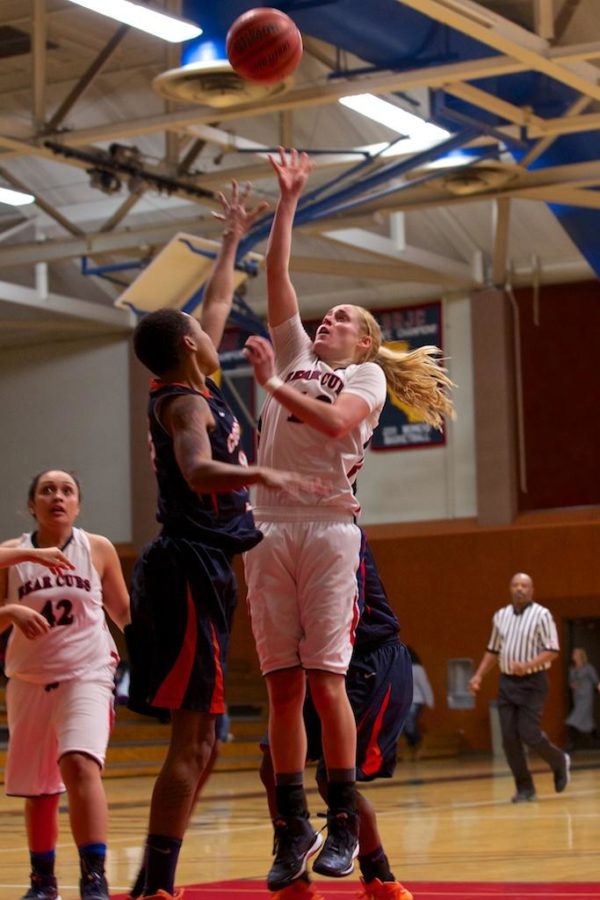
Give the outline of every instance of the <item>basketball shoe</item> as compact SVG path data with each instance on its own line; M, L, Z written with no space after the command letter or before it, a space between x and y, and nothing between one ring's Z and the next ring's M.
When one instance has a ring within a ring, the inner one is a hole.
M61 900L58 890L56 877L53 875L43 875L32 872L30 878L30 888L20 900Z
M102 872L92 871L88 871L80 880L80 894L81 900L110 900L108 886L106 878Z
M328 834L322 849L313 865L313 870L319 874L331 877L341 877L351 874L354 868L354 861L359 851L358 835L359 827L359 818L356 813L341 811L337 813L328 812L327 817Z
M312 885L306 881L298 879L287 887L271 895L271 900L324 900L323 895L316 891Z
M382 882L377 878L367 884L362 878L363 892L360 896L360 900L413 900L413 894L405 888L398 882Z
M315 831L307 818L300 816L291 816L287 818L278 817L273 821L275 832L274 847L275 857L271 868L267 876L267 885L270 891L280 891L289 886L305 872L307 860L320 848L323 841L322 836Z

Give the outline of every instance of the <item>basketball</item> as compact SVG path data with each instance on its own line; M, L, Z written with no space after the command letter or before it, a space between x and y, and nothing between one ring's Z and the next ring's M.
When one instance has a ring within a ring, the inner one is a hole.
M274 8L262 7L247 11L236 19L231 26L226 36L226 49L229 62L236 73L246 80L268 84L272 84L283 80L295 70L301 60L303 49L300 31L291 18L281 11Z

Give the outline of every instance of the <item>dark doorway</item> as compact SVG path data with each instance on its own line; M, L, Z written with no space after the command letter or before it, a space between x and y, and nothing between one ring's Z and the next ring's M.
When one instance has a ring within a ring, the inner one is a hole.
M600 618L578 618L566 620L565 624L566 628L565 679L566 690L568 695L568 703L567 707L570 711L572 707L572 700L568 680L568 669L571 664L571 656L574 648L581 648L586 651L589 663L594 667L600 677ZM595 718L597 729L600 734L600 694L596 692L595 703ZM596 749L600 749L596 740L593 745Z

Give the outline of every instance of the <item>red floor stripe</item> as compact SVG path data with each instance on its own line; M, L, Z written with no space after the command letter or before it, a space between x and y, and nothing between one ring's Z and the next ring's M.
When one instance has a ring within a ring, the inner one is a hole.
M459 897L463 900L496 900L503 897L512 900L530 900L534 898L541 900L568 900L573 899L600 900L600 882L588 883L538 883L458 882L417 882L411 881L404 884L414 895L415 900L451 900ZM236 880L185 886L185 900L269 900L272 896L261 882L249 880ZM350 900L361 893L361 884L355 881L333 882L314 882L326 900ZM126 895L112 895L114 900Z

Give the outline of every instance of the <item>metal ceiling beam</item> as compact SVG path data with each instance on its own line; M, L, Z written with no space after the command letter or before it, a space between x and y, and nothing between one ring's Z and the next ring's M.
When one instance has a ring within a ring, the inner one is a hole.
M545 40L552 40L554 37L554 0L534 0L534 21L536 33Z
M524 171L502 188L465 195L455 195L431 182L426 185L418 185L413 188L406 187L396 195L391 193L376 201L367 201L355 209L353 213L363 215L377 213L426 208L439 204L450 204L489 200L499 196L518 196L521 190L546 186L560 186L571 185L581 187L600 185L600 159L588 162L569 164L531 171ZM336 221L333 215L328 221Z
M264 102L233 107L218 111L220 121L246 118L296 108L307 108L335 103L342 96L352 93L367 92L378 94L424 86L442 87L446 84L517 73L526 70L531 66L507 56L498 56L399 73L387 72L291 90L282 96ZM216 111L195 107L187 110L134 120L128 120L70 132L56 136L56 140L70 146L79 146L174 129L185 130L196 123L210 125L215 119ZM45 147L3 134L0 138L0 146L6 147L8 152L0 157L1 162L22 155L39 155L59 161ZM548 50L549 62L555 57L564 63L572 59L591 58L600 55L600 44L595 43ZM570 122L571 132L596 129L600 124L586 118L586 122ZM548 126L545 122L544 133L537 134L533 128L531 137L544 137L548 132ZM560 133L560 120L553 120L556 133ZM72 159L68 164L77 165Z
M524 199L530 199L549 203L593 209L600 209L600 193L597 191L572 188L556 186L558 187L542 187L533 189L525 189L519 192L519 198Z
M122 24L116 31L63 101L48 122L44 130L48 132L56 131L75 104L92 82L130 30L130 26Z
M470 84L461 83L448 85L444 87L445 92L487 111L495 114L521 127L535 127L543 131L545 127L545 123L543 119L532 112L531 108L521 108Z
M161 245L178 231L196 231L201 229L203 235L218 234L220 229L212 216L205 219L201 217L165 222L159 225L147 226L136 229L126 229L114 232L86 234L79 238L64 240L50 240L43 242L29 242L0 248L0 268L8 266L34 264L40 262L50 262L76 257L97 255L124 250L137 251L147 256L155 244Z
M179 160L180 138L177 133L167 132L165 135L165 152L164 161L167 171L171 173L176 173ZM178 45L170 42L165 42L164 54L165 68L166 71L173 69L180 64L180 49ZM181 11L181 3L177 0L166 0L165 9L166 13L176 16L180 15ZM177 104L167 99L164 103L165 114L169 114L177 109Z
M600 101L599 73L595 69L583 75L577 64L560 65L548 55L549 46L547 42L471 0L395 0L399 3L468 35L478 41L520 61L530 69L541 72L581 93Z
M560 40L570 25L572 19L577 10L580 5L580 0L564 0L561 8L556 18L555 25L555 31L557 40Z
M557 136L554 136L540 140L536 143L520 161L520 165L526 169L548 149L557 138ZM564 117L569 118L577 115L589 106L592 101L590 97L579 97L566 112Z
M46 108L46 42L47 38L46 17L46 0L33 0L31 55L33 107L32 111L33 129L36 133L44 127Z
M56 209L48 203L39 195L33 194L35 201L37 207L67 231L74 236L83 235L84 231L71 222ZM0 175L16 189L25 193L32 193L30 188L9 172L0 166Z
M367 92L379 94L401 90L406 91L425 85L442 88L445 83L516 73L525 70L523 64L508 57L497 56L488 58L404 72L380 72L368 76L344 79L293 89L278 97L217 110L220 121L235 120L278 112L287 109L310 108L331 104L348 94ZM174 128L183 128L195 124L210 124L217 114L214 109L195 107L171 114L127 120L74 131L55 138L70 146L79 146L124 137L129 137Z
M583 115L574 115L569 117L563 116L559 118L549 119L545 119L543 133L539 134L533 129L530 136L535 137L557 137L563 135L579 133L590 131L595 131L600 129L600 113L591 113Z
M41 309L45 315L50 313L77 318L84 321L125 331L132 329L135 324L135 316L130 312L54 293L49 293L42 299L35 289L7 282L0 281L0 301L6 302L36 310Z

